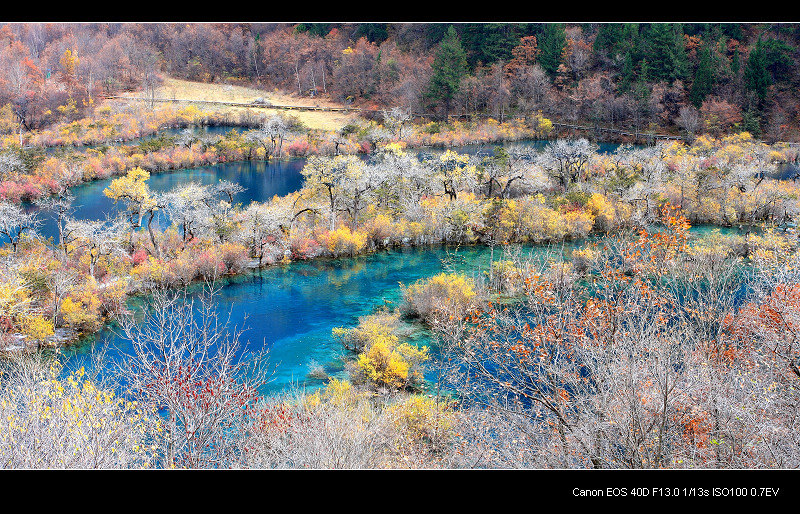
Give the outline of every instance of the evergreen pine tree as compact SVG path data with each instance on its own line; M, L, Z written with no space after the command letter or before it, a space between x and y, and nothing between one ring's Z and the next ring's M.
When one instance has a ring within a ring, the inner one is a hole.
M635 76L634 63L631 51L627 51L624 57L622 70L620 76L619 90L623 92L627 91L630 87L634 80Z
M647 59L642 59L639 64L639 73L634 86L634 95L640 100L644 100L650 97L650 88L649 83L652 78L652 68Z
M611 23L607 23L599 26L593 45L593 51L599 55L612 56L619 53L621 45L624 41L624 28L621 24Z
M433 63L433 74L424 95L429 107L443 107L445 120L452 109L452 103L460 89L461 81L467 72L466 54L461 45L460 40L452 24L440 44Z
M733 77L737 77L740 71L741 65L741 55L738 47L734 49L733 54L731 58L730 67Z
M553 76L557 73L558 67L561 63L562 53L566 45L566 36L565 29L563 24L546 24L544 28L540 49L539 63L546 72Z
M714 74L711 51L708 45L703 45L694 79L690 92L690 100L695 107L699 108L706 97L712 90L714 82Z
M666 23L657 23L650 26L649 37L649 47L646 56L650 64L654 80L672 81L685 78L687 67L687 60L683 44L683 29Z
M743 130L750 133L752 135L757 137L761 135L760 121L760 117L758 111L749 107L743 114L742 127Z
M460 30L462 46L466 52L468 65L473 68L479 65L488 65L500 60L507 61L511 59L512 49L519 44L521 29L519 25L506 23L467 23Z
M760 39L751 51L745 66L744 75L745 87L756 94L760 105L765 101L768 89L771 84L771 77L767 68L766 57L766 53L763 47Z

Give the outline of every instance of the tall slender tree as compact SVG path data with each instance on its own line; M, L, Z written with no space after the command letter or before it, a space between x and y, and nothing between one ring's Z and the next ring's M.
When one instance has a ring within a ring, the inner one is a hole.
M711 52L709 45L703 45L694 78L690 93L690 100L695 107L699 108L707 95L711 93L714 83L714 73Z
M744 75L745 87L756 94L758 101L759 107L762 106L766 98L767 91L772 82L772 79L767 68L766 53L759 41L753 48L748 57L744 71Z
M433 66L434 71L424 95L429 108L441 108L445 120L450 113L456 96L460 90L462 79L467 75L467 66L466 55L461 45L460 40L453 26L451 24L435 55Z
M683 43L683 29L679 25L660 23L650 25L649 38L649 46L646 56L651 67L653 78L657 80L672 81L685 78L687 70L687 60Z
M541 44L541 52L539 58L540 65L552 76L555 75L561 62L562 54L566 44L566 36L564 24L546 24L543 32Z

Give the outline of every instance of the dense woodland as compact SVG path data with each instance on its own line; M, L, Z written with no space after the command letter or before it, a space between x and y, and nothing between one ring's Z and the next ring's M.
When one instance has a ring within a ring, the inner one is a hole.
M732 24L8 24L1 28L3 150L0 154L0 395L0 466L11 468L674 468L796 468L800 463L798 435L800 260L796 227L800 201L794 133L796 26ZM304 260L357 258L409 246L490 249L489 265L470 273L442 272L399 287L402 299L329 334L347 356L342 378L311 370L325 385L262 397L270 366L267 353L242 354L242 334L214 312L214 299L225 280ZM273 114L215 136L196 136L191 130L125 145L117 143L168 127L220 123L217 113L190 106L98 108L99 98L126 90L151 94L163 77L248 84L364 106L368 115L334 134L309 129L292 116ZM234 161L265 161L303 157L302 185L289 194L244 204L235 200L243 186L231 182L185 183L164 191L151 188L152 174ZM113 379L81 369L66 369L54 351L112 325L130 345L129 359L111 363ZM681 134L682 138L603 151L589 138L557 137L553 127L558 120ZM121 208L116 216L79 220L72 188L101 178L108 181L101 194ZM454 147L473 142L506 143L487 154L461 153ZM59 235L46 239L38 233L43 212L55 217ZM430 345L418 345L408 337L410 325L430 334ZM537 260L521 250L549 245L551 251ZM524 145L524 139L550 139L541 149Z
M9 131L20 121L26 129L41 128L54 121L77 118L86 113L95 98L123 90L154 87L161 74L194 80L256 84L266 89L278 87L302 95L324 95L336 100L375 109L394 107L440 120L449 115L488 116L500 120L539 111L554 121L689 134L742 130L771 141L796 139L798 125L797 62L800 30L796 24L690 23L529 23L511 24L473 23L239 24L189 23L27 23L2 26L0 58L4 71L0 91L4 127Z

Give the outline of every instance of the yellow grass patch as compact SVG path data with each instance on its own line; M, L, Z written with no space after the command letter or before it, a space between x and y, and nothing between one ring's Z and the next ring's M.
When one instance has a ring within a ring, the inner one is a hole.
M327 99L303 97L278 91L268 91L243 86L194 82L170 78L166 78L163 83L156 91L155 99L175 100L177 105L195 103L201 110L239 115L248 111L257 115L270 115L276 113L285 113L296 117L309 128L330 131L337 131L358 116L354 113L273 109L266 108L208 104L202 102L219 102L250 103L259 98L263 98L273 105L278 106L327 107L344 107ZM143 97L142 91L121 94L122 97ZM108 102L125 102L121 99L108 100Z

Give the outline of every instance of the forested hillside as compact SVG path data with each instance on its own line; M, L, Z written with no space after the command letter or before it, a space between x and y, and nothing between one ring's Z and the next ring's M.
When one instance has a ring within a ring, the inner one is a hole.
M367 108L400 107L411 113L440 120L448 116L483 116L501 120L537 112L557 122L689 135L707 132L715 135L743 130L768 141L795 141L800 123L796 67L800 29L797 24L689 23L452 23L280 23L21 23L4 25L0 31L0 129L11 132L41 128L53 122L75 120L86 114L99 97L133 89L152 90L164 76L207 82L223 82L281 90L305 97L312 95Z

